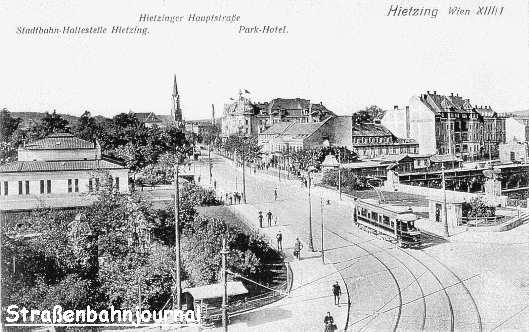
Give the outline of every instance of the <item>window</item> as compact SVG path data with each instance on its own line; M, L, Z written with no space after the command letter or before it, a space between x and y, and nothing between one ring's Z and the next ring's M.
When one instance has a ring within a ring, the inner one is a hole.
M47 180L47 192L48 194L51 193L51 180Z
M18 181L18 194L21 195L23 194L23 183L22 181Z
M75 188L75 192L79 192L79 181L80 180L76 179L74 181Z
M372 212L371 214L371 218L376 221L378 221L378 213L376 212Z
M383 222L385 225L389 225L390 224L390 220L389 217L385 216L383 216Z
M72 179L68 179L68 191L70 194L73 190L72 183Z
M8 196L6 195L8 195L8 190L9 192L8 187L8 182L6 181L4 181L4 195Z
M88 184L88 188L89 192L92 192L93 190L93 182L92 178L89 178Z
M100 186L100 183L99 178L95 178L95 183L96 191L98 191Z
M119 177L116 177L115 180L115 187L116 191L119 191L120 188Z
M29 195L30 193L30 185L29 181L25 181L25 185L26 195Z
M40 193L43 194L44 194L45 191L44 186L44 180L40 180Z

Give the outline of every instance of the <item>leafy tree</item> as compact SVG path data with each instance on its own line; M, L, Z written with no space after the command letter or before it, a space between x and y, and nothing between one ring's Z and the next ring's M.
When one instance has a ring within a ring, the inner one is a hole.
M379 107L375 105L370 105L372 106L367 107L363 110L359 110L359 111L353 113L352 118L353 123L357 124L368 123L372 123L376 120L380 120L384 114L384 110L383 110Z
M53 133L68 132L70 131L69 122L54 110L52 113L46 112L43 118L41 118L38 124L30 128L32 138L37 139L45 137Z
M4 143L8 143L10 140L12 135L18 127L22 119L12 117L11 113L5 108L0 111L0 142Z
M345 168L341 168L341 186L343 190L348 191L365 190L370 188L368 184L368 180L366 177L356 174L353 169ZM322 178L322 184L334 187L338 187L338 169L326 170Z
M95 118L90 115L92 114L88 111L85 111L81 116L75 127L73 129L73 133L78 137L85 140L92 141L100 137L100 133L101 129Z
M496 208L493 206L489 206L482 198L476 197L470 200L470 202L464 202L462 205L462 215L470 218L474 218L491 217L495 216Z

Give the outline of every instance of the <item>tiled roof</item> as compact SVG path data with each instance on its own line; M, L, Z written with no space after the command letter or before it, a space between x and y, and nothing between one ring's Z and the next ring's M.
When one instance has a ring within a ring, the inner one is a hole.
M302 123L296 122L281 122L275 124L266 131L261 134L264 135L270 135L293 136L301 136L305 137L311 135L321 127L325 122Z
M353 124L352 129L352 136L393 136L391 132L388 129L381 125L373 124Z
M53 149L53 150L76 149L95 149L95 144L89 141L83 140L74 136L74 135L67 133L55 133L44 138L27 144L24 148L27 150L48 150Z
M160 118L155 114L152 112L146 112L142 113L134 113L138 120L142 122L146 122L153 123L162 122Z
M260 134L265 135L275 135L282 134L288 126L289 127L292 123L290 122L280 122L274 124L269 128L265 131Z
M71 161L18 161L6 164L0 166L0 173L25 172L36 172L59 171L97 170L98 169L124 169L125 167L119 164L105 160L75 160Z

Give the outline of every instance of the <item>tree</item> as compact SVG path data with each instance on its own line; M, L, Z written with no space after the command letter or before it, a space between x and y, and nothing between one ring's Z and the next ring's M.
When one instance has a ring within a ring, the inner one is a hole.
M383 116L385 111L383 110L379 107L375 105L370 105L372 106L367 107L363 110L359 110L359 111L353 113L352 118L352 122L355 124L372 123L376 121L374 120L380 120Z
M70 132L69 122L54 110L52 113L46 112L43 118L41 118L38 124L34 126L30 129L32 138L37 139L45 137L53 133Z
M85 111L81 116L77 124L73 129L74 134L78 137L82 139L90 141L94 141L99 138L101 129L95 118L90 115L92 114L88 111Z
M12 117L11 113L5 108L0 111L0 143L8 143L10 140L12 135L18 127L22 119Z

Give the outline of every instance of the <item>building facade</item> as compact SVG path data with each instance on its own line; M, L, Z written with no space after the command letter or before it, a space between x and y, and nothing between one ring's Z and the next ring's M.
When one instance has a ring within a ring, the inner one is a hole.
M402 110L397 107L386 112L381 123L398 136L415 139L419 145L419 154L447 154L454 155L464 160L474 160L489 157L497 157L499 152L498 146L506 141L505 117L492 110L490 106L482 106L472 105L469 99L464 99L458 95L451 94L447 96L428 91L427 93L412 97L409 102L409 106Z
M269 102L259 103L254 103L240 92L237 100L225 105L221 128L222 137L227 137L232 135L253 136L257 136L273 125L273 124L285 122L308 123L321 122L335 115L325 107L322 103L316 104L311 103L310 100L298 98L289 99L281 98L276 98Z
M40 208L68 208L86 206L92 203L95 197L94 193L101 187L105 185L110 185L118 192L128 192L128 169L119 162L103 156L99 144L80 139L70 134L63 133L61 134L53 134L45 138L31 143L18 149L18 161L5 164L0 167L0 208L1 212L32 210Z
M505 119L506 135L506 141L509 142L514 140L519 141L529 141L529 117L523 116L510 116Z

